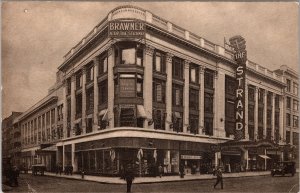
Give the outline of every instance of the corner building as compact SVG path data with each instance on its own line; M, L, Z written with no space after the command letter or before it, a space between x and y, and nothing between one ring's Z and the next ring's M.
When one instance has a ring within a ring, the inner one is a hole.
M247 60L245 99L245 115L244 140L234 141L235 127L235 103L237 82L236 77L237 64L234 59L234 51L229 47L219 46L147 11L134 6L122 6L113 10L85 37L64 56L65 60L58 68L56 84L49 89L49 95L22 115L20 119L23 139L23 161L30 165L40 162L46 164L49 171L54 170L56 164L61 162L63 166L72 165L75 171L84 170L88 174L118 176L127 163L135 163L139 176L155 176L159 165L163 166L165 175L178 174L180 165L184 166L186 173L199 174L211 172L214 165L223 165L228 172L237 172L249 170L264 170L269 168L274 161L286 159L281 146L285 145L282 139L285 131L283 97L286 84L282 76L251 61ZM35 118L39 124L35 127Z

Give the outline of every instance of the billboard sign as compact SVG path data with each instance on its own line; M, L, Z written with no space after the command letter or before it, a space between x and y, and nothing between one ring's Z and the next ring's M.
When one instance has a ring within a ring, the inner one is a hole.
M109 37L121 38L136 37L140 38L145 36L145 23L141 21L137 20L114 20L108 23L108 31Z

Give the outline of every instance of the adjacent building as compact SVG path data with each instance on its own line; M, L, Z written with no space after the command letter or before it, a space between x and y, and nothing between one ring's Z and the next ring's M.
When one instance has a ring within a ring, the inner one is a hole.
M298 159L298 154L290 153L293 145L298 146L298 75L284 65L280 70L272 71L247 59L245 49L245 42L242 37L237 37L243 47L243 52L234 49L234 44L222 46L217 45L146 10L132 6L122 6L113 10L84 38L64 56L65 60L58 68L56 84L50 88L47 96L21 115L15 123L21 129L22 147L22 160L29 166L38 163L44 163L49 171L53 171L56 164L60 163L64 166L72 165L75 171L83 170L91 174L117 176L128 163L136 163L138 175L155 175L158 165L163 165L165 173L170 175L179 173L179 167L184 166L186 173L199 174L210 172L215 165L223 165L227 172L237 172L251 170L265 170L270 168L275 161L293 159ZM290 97L290 110L286 106L287 98ZM287 116L289 112L290 125L287 125Z

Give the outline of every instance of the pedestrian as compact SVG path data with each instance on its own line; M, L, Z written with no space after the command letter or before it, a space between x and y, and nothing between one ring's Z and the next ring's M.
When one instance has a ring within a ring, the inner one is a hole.
M130 193L131 191L132 181L133 183L134 177L134 172L133 168L131 164L128 164L126 169L125 170L125 175L124 175L127 185L127 193Z
M216 188L216 187L221 181L221 189L223 189L223 181L222 172L220 167L219 167L215 170L214 174L217 176L217 180L215 184L214 183L214 188Z
M12 183L16 186L18 186L18 168L15 166L14 165L12 172Z
M180 178L184 178L184 166L185 165L181 164L179 170L180 174Z
M63 167L60 163L59 166L59 172L60 176L63 170Z
M161 164L160 164L158 168L158 170L160 178L162 177L163 172L163 168Z

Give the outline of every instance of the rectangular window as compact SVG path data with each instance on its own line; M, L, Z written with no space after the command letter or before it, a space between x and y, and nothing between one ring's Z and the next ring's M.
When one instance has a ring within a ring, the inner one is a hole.
M277 94L275 97L275 108L278 109L279 109L279 96Z
M299 144L299 133L293 132L293 145L298 146Z
M153 110L154 124L154 129L165 130L165 111L161 109L155 109Z
M46 115L46 124L47 126L50 125L50 112L47 112Z
M76 89L80 89L82 86L82 73L80 72L76 74Z
M107 102L108 96L108 84L107 80L103 80L105 81L100 82L98 86L99 88L99 97L98 95L99 101L99 105L101 105Z
M248 121L254 123L254 114L255 108L254 110L254 105L250 105L249 103L248 108Z
M82 113L82 94L78 94L77 96L76 94L76 100L75 98L76 102L76 118L77 118L81 117Z
M287 79L286 80L287 87L286 88L287 92L291 92L291 80Z
M250 125L248 127L249 138L250 140L254 140L254 126Z
M86 121L86 133L88 133L92 132L93 128L93 119L91 118L87 118Z
M93 63L91 64L87 67L86 76L86 82L88 83L94 80L94 67Z
M268 107L272 107L273 103L272 105L272 92L268 92L267 95L267 103Z
M228 118L234 119L235 117L235 105L234 101L227 99L225 105L225 117Z
M199 133L198 130L199 123L198 119L199 121L199 116L193 115L190 114L189 117L189 126L190 130L189 132L193 134L197 134Z
M101 75L107 72L108 62L108 60L106 56L102 56L102 57L99 62L99 75Z
M259 89L258 94L258 101L260 104L264 104L264 95L265 93L263 89Z
M229 76L225 76L225 93L230 95L235 96L236 94L236 80L233 78Z
M122 52L122 64L135 64L136 50L135 48L130 48L128 49L123 49Z
M173 84L172 93L172 102L173 106L182 106L183 104L183 87L179 85L175 84Z
M71 78L68 78L67 81L67 95L70 95L71 93Z
M288 109L291 109L291 98L290 97L286 97L286 105Z
M172 61L172 77L175 79L183 79L183 73L184 67L183 60L179 58L174 57Z
M93 113L94 107L94 90L92 86L91 88L87 90L86 95L86 113L89 114Z
M204 104L204 109L205 113L208 113L213 114L213 94L209 93L205 93Z
M258 127L258 139L263 139L264 134L263 133L263 127Z
M291 126L291 116L288 112L286 115L286 124L287 126Z
M138 74L137 77L136 87L137 97L141 97L142 99L143 95L143 77L142 76Z
M267 127L271 127L272 123L272 110L269 110L268 108L267 113Z
M263 119L264 121L263 116L263 109L264 108L260 107L258 109L258 123L263 124Z
M154 58L153 63L154 64L153 69L154 71L162 73L165 73L166 68L165 63L165 55L161 53L156 51L154 54Z
M294 115L293 116L293 127L297 127L298 129L299 119L298 121L298 116Z
M298 84L294 82L293 85L293 93L298 96Z
M153 101L156 102L163 103L164 105L165 101L165 94L166 88L165 81L162 81L157 79L153 79Z
M52 109L51 112L51 124L54 124L55 120L55 109Z
M255 88L249 86L248 89L248 100L252 102L255 102Z
M204 120L204 131L205 135L209 135L212 136L213 134L213 118L209 117L205 117Z
M214 71L206 69L204 73L204 87L206 88L213 89L214 87Z
M297 100L293 100L293 109L294 111L298 111L299 109L299 102Z
M275 121L274 119L275 123L275 128L279 128L279 124L280 114L279 112L275 112Z
M286 131L286 143L290 143L290 131Z
M194 64L190 64L190 82L197 83L199 83L199 66Z
M199 90L194 89L190 89L189 92L189 108L194 110L198 110L199 108Z

